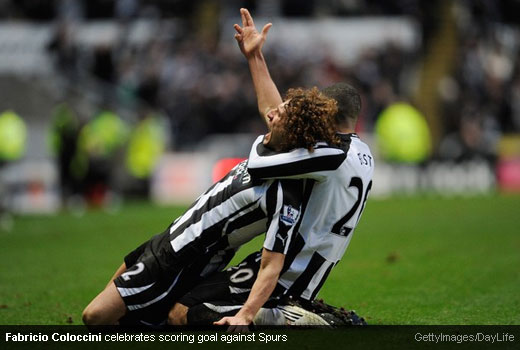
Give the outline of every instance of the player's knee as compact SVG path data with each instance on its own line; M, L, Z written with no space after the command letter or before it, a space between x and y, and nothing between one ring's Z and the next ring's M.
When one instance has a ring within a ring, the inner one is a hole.
M187 323L187 317L188 307L182 304L178 303L176 303L172 309L170 311L168 315L168 324L171 325L186 325Z
M98 325L102 325L106 324L106 320L104 317L105 312L101 309L97 307L90 305L84 309L84 310L82 314L82 319L84 324L86 325L90 325L94 326Z
M83 310L82 317L83 323L86 325L95 325L96 323L96 319L98 318L95 311L89 306L88 306Z

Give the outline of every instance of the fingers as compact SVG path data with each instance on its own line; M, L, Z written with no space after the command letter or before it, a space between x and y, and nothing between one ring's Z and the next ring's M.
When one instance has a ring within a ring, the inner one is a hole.
M213 325L226 325L230 323L228 321L229 317L225 317L219 320L220 321L213 322Z
M254 23L252 17L247 9L243 8L240 10L244 26L254 26Z
M234 24L234 28L237 32L234 36L234 37L238 43L241 43L243 39L242 36L243 31L241 27L237 24Z
M242 11L246 20L247 25L253 27L255 26L255 23L253 22L253 18L247 9L242 9Z
M240 11L242 21L242 25L243 27L247 26L247 20L245 16L245 9L241 8Z
M272 26L272 23L269 23L267 24L263 27L261 35L265 37Z

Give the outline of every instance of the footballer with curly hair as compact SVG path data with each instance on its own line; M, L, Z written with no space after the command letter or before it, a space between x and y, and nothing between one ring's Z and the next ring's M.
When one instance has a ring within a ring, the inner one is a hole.
M133 324L159 325L171 323L170 309L179 298L211 274L225 268L240 245L267 231L264 246L266 250L283 255L286 253L300 215L304 189L302 180L261 180L252 178L247 172L247 160L240 163L196 200L185 213L174 221L162 234L156 235L126 256L123 263L103 291L96 296L83 312L83 322L88 325L107 325L120 323ZM337 165L344 160L344 152L330 145L335 144L334 115L337 111L336 102L314 89L309 90L299 89L289 90L288 100L269 113L269 134L265 136L263 146L272 151L277 150L303 149L312 150L319 145Z
M272 24L268 23L258 33L248 9L241 9L242 25L234 24L238 45L248 62L257 97L258 107L271 132L256 139L251 149L247 170L254 179L303 179L304 194L299 218L290 236L280 237L289 242L283 252L271 251L265 244L262 251L251 255L238 265L213 276L182 297L172 310L172 323L179 324L202 323L217 317L216 325L230 325L230 330L241 331L251 323L268 324L301 324L305 316L312 316L315 325L315 313L306 312L305 308L313 310L313 302L332 269L342 258L350 242L354 230L362 215L368 195L372 186L374 163L369 147L354 132L362 101L357 91L347 83L339 83L322 90L323 94L335 100L338 112L334 114L335 124L332 128L319 127L319 111L331 108L312 97L321 95L314 89L307 93L310 99L299 100L302 90L290 91L284 103L271 77L261 50ZM287 312L286 300L296 300L305 307ZM305 137L306 132L318 135L318 139L327 140L329 144L314 143L316 139ZM289 206L280 214L290 222L294 216ZM343 156L342 160L329 151L336 143ZM292 149L291 140L296 140L303 148ZM280 144L279 152L274 152L266 146ZM277 133L278 128L288 130L287 134ZM274 307L265 307L271 300ZM305 121L307 126L299 125Z

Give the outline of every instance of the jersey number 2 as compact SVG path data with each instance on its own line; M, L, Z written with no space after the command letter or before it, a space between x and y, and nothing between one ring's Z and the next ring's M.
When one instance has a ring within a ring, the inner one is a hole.
M121 277L124 279L122 280L129 281L131 277L131 276L136 275L140 273L144 270L144 263L140 262L135 265L136 267L136 269L135 270L131 270L121 274Z
M334 225L331 231L332 233L347 237L351 232L354 228L345 226L346 223L353 217L362 201L363 202L361 209L357 218L356 225L360 217L365 205L367 198L372 186L372 180L368 185L367 190L363 196L363 184L361 178L357 177L353 177L350 182L349 187L355 187L358 191L358 196L356 201L353 206L348 213L337 222Z

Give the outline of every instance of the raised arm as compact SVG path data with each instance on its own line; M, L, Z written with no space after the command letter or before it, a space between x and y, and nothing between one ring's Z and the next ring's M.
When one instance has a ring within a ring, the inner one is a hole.
M237 24L233 25L236 31L235 37L241 50L248 62L256 94L257 95L258 109L266 124L268 124L266 115L268 111L275 108L282 103L282 99L278 90L271 77L265 60L261 50L264 43L267 37L267 34L272 25L271 23L266 24L260 33L257 31L252 18L248 10L244 8L240 9L242 24L242 28Z

